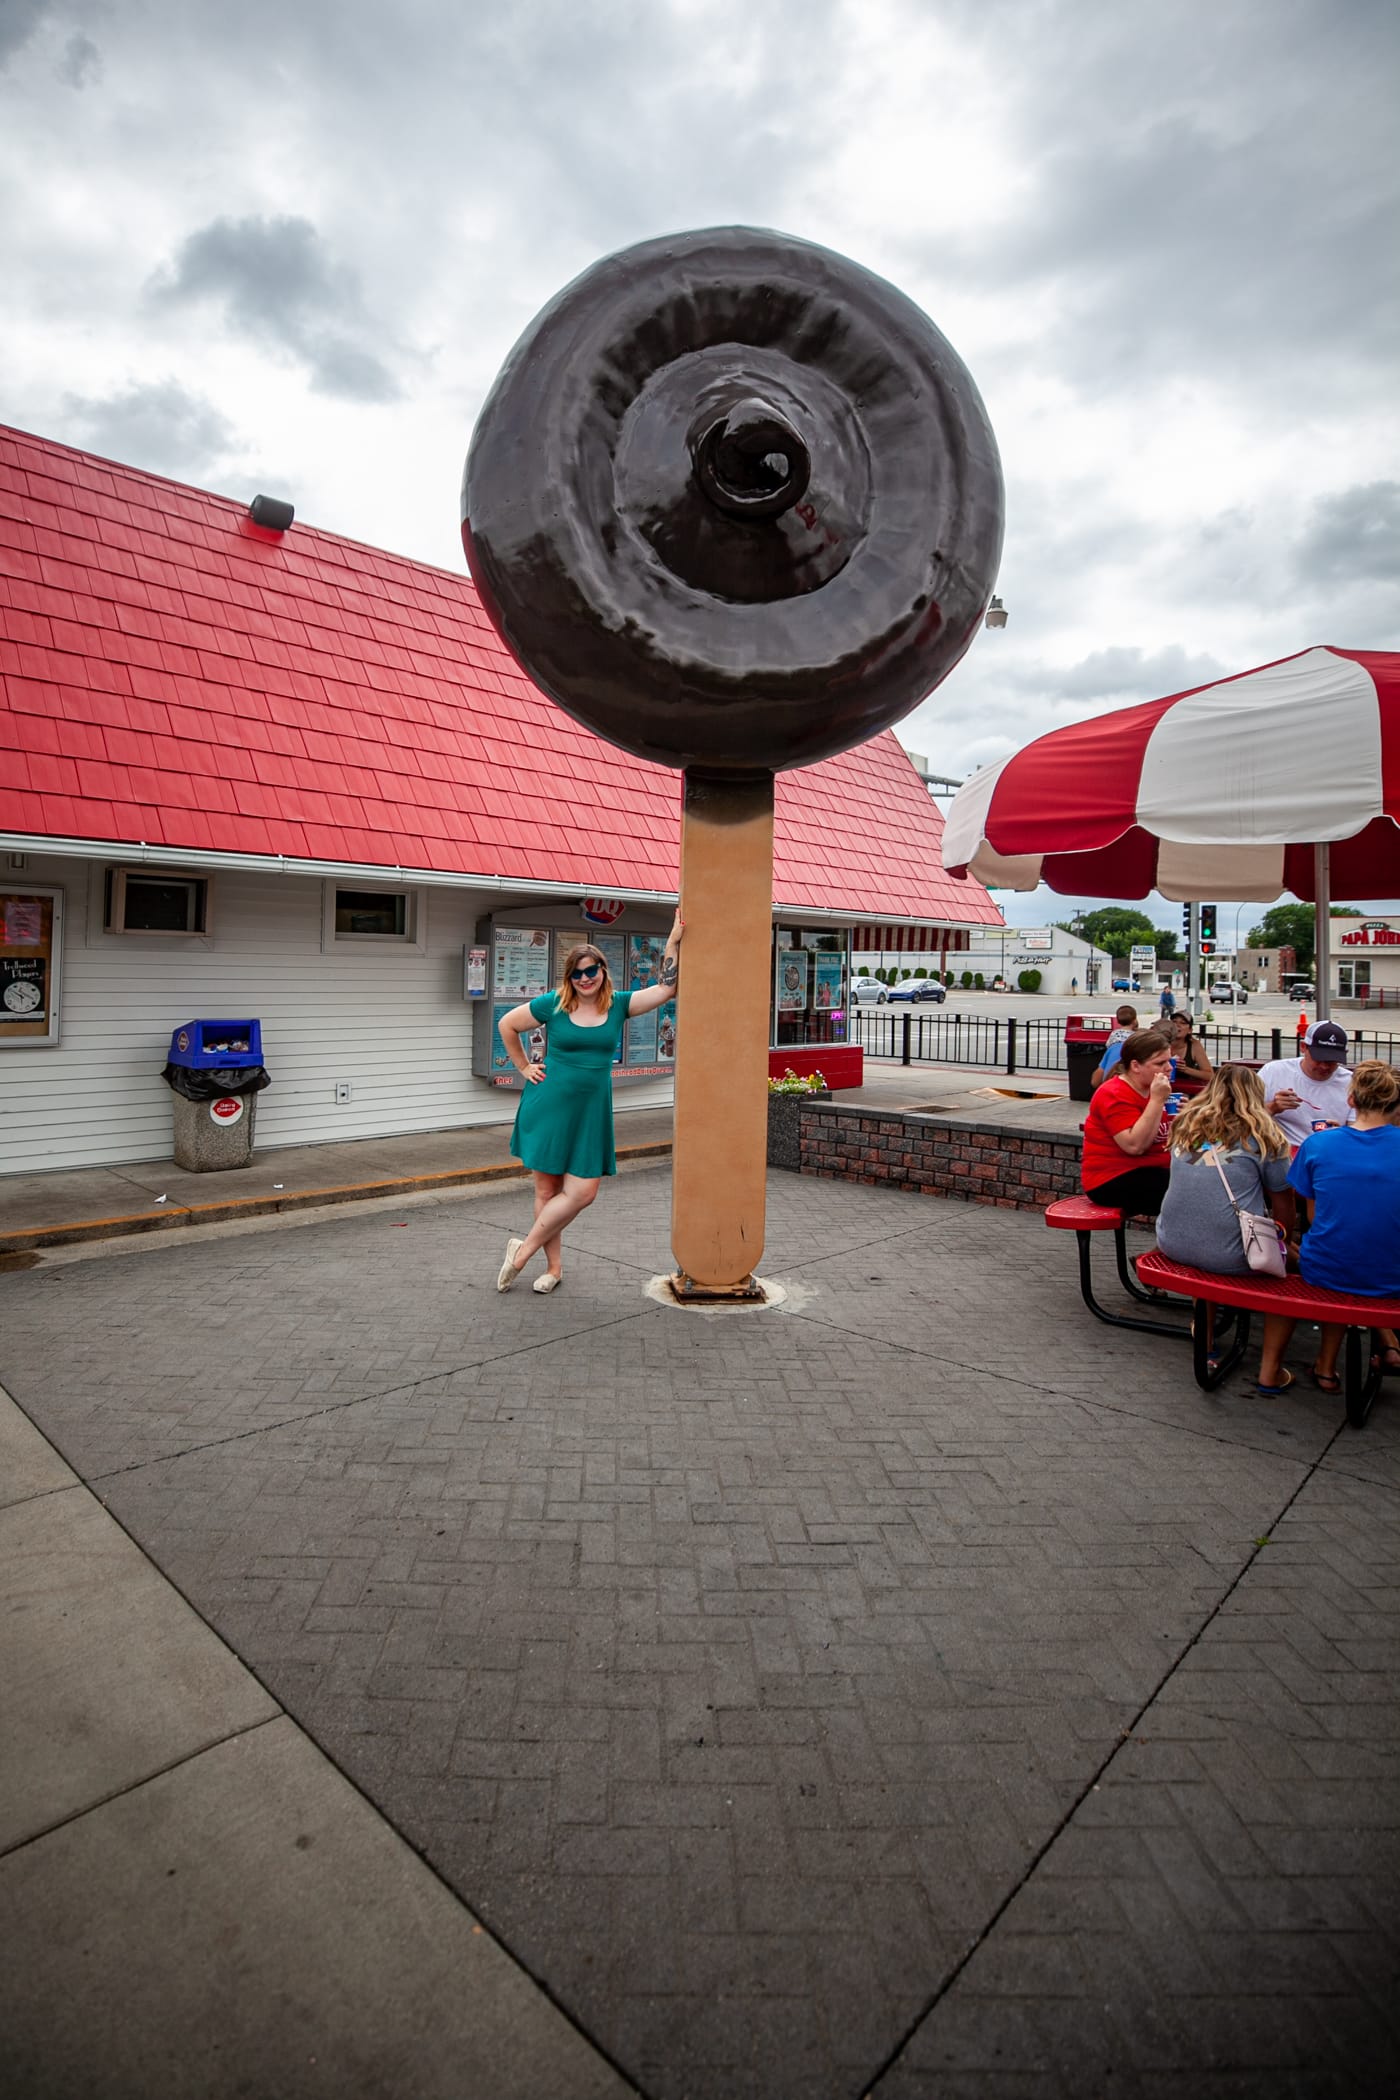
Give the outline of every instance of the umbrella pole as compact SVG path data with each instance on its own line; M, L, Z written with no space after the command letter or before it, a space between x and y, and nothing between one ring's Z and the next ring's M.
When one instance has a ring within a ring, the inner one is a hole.
M1330 848L1327 843L1314 844L1315 934L1315 973L1317 1019L1330 1018L1329 980L1330 976Z

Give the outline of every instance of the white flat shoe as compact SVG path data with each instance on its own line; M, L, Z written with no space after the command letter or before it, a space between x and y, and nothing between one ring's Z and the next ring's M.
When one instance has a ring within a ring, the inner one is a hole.
M547 1273L536 1279L532 1286L534 1292L542 1295L551 1293L561 1285L563 1280L562 1274Z
M497 1276L496 1285L498 1292L508 1291L516 1280L519 1273L515 1265L516 1257L524 1242L520 1237L513 1237L508 1239L504 1261Z

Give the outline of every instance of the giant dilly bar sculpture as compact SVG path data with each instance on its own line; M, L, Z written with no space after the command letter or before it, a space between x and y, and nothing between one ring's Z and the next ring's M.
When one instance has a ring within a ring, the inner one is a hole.
M628 752L684 770L680 891L686 923L677 1054L672 1239L678 1295L747 1295L763 1248L774 776L862 742L909 712L946 676L973 640L996 578L1004 518L999 457L983 404L963 363L925 314L890 284L834 252L771 232L727 227L653 240L601 260L558 294L523 333L494 384L472 436L462 488L464 547L485 608L523 669L565 711Z

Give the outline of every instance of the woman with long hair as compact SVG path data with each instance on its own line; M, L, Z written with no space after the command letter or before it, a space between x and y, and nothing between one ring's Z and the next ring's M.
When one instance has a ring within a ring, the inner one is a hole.
M1250 1274L1235 1207L1262 1217L1271 1215L1287 1236L1295 1229L1295 1202L1288 1185L1290 1150L1287 1138L1266 1111L1264 1091L1256 1074L1245 1066L1226 1065L1214 1074L1204 1092L1180 1112L1170 1128L1170 1182L1157 1221L1158 1246L1169 1259L1224 1276ZM1293 1324L1268 1314L1265 1320L1264 1356L1267 1361L1272 1328L1277 1327L1281 1349ZM1213 1344L1215 1307L1207 1312Z
M1183 1010L1169 1016L1166 1026L1174 1065L1173 1090L1189 1098L1201 1095L1214 1077L1214 1068L1203 1046L1194 1032L1194 1023L1191 1014Z
M675 997L684 921L678 908L665 947L658 984L633 991L615 989L603 951L587 942L576 944L566 956L558 988L510 1010L498 1023L503 1047L525 1081L509 1149L533 1172L535 1221L527 1237L510 1237L496 1281L498 1291L508 1291L533 1255L543 1250L548 1267L532 1286L538 1294L552 1292L562 1282L562 1230L595 1199L602 1178L616 1173L613 1127L612 1070L626 1020L655 1010ZM532 1063L520 1039L542 1026L545 1032L545 1062Z

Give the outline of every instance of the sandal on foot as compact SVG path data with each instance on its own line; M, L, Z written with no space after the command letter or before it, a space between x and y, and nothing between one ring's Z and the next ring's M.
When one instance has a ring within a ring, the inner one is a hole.
M1309 1374L1315 1387L1326 1394L1337 1395L1342 1389L1340 1376L1334 1373L1330 1374L1319 1371L1314 1365L1310 1369Z
M1372 1368L1380 1371L1382 1375L1396 1376L1400 1374L1400 1348L1388 1346L1374 1353L1371 1359Z
M521 1238L513 1237L508 1239L505 1257L495 1282L498 1292L509 1291L516 1279L519 1272L516 1266L516 1258L524 1242Z
M1258 1394L1266 1396L1274 1396L1282 1394L1291 1388L1295 1383L1294 1375L1291 1371L1285 1368L1282 1375L1282 1382L1278 1384L1267 1384L1257 1381L1255 1389Z
M548 1272L536 1279L531 1287L536 1294L547 1294L552 1292L562 1284L563 1278L562 1274Z

